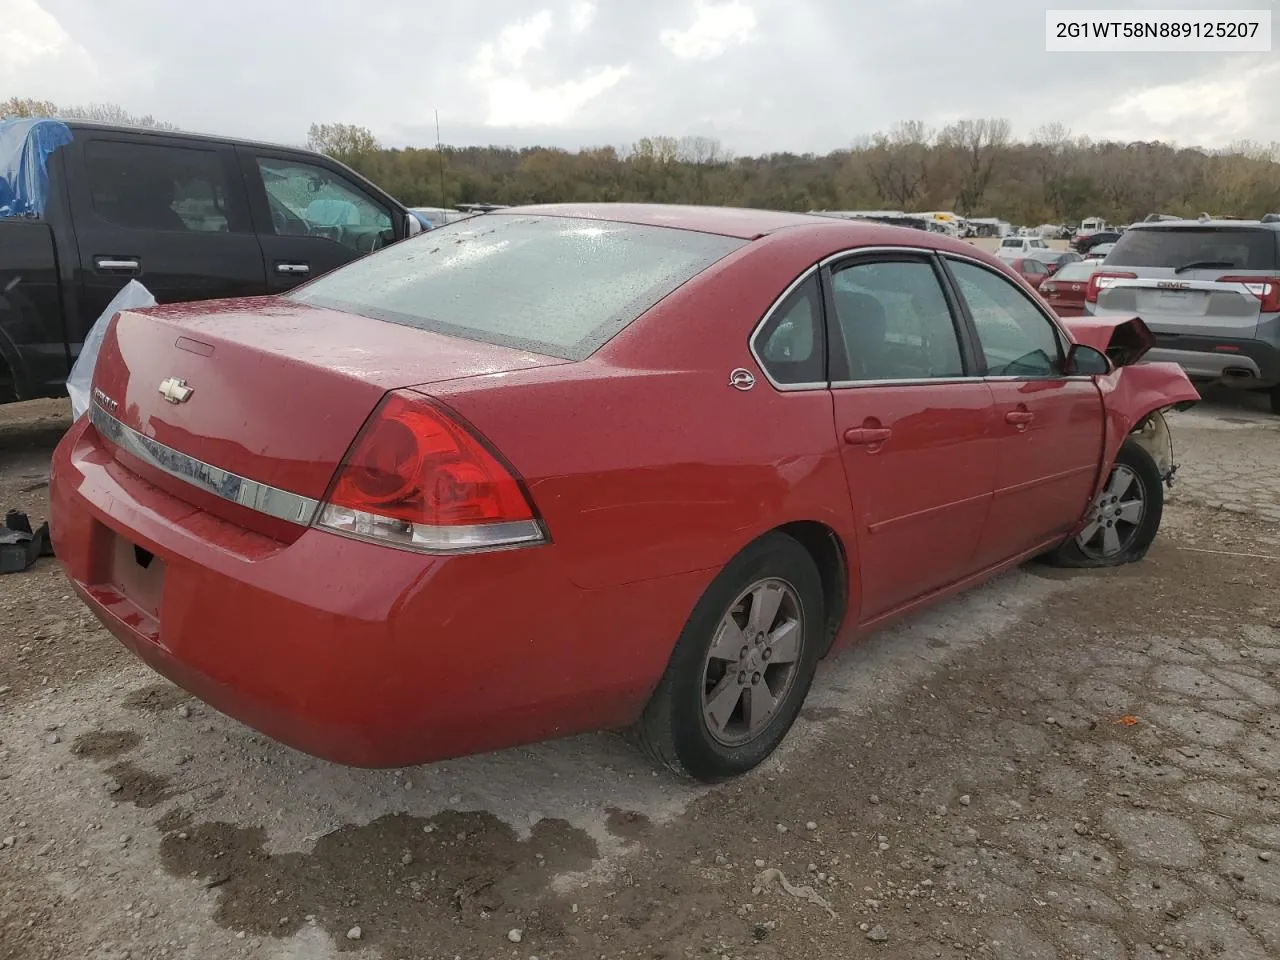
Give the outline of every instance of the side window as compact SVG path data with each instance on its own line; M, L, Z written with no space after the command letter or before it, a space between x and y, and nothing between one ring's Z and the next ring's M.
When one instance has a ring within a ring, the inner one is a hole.
M844 342L849 379L859 381L952 378L965 375L955 324L935 271L928 261L904 261L859 262L836 270L832 276L832 295L836 318Z
M1046 272L1046 268L1041 262L1034 259L1029 259L1023 262L1023 272L1032 275L1042 275Z
M267 197L274 233L281 236L311 236L329 239L359 254L368 253L394 239L390 212L336 175L320 167L298 161L259 157L257 162Z
M986 362L988 375L1039 378L1059 377L1062 367L1062 350L1059 334L1051 322L1016 285L996 272L965 261L949 260L949 266L972 317Z
M815 272L801 283L779 304L755 338L760 361L772 379L781 384L826 383L826 378L819 281Z
M85 146L88 185L93 208L100 217L118 226L140 229L191 232L227 232L229 228L227 186L224 169L218 152L213 150L105 140L90 140Z

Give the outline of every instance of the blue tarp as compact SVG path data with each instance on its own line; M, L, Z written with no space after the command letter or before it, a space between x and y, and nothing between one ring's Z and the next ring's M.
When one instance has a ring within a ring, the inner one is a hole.
M50 155L59 147L72 141L71 130L61 121L39 118L24 119L0 120L0 217L32 216L39 217L44 213L48 191L47 161Z

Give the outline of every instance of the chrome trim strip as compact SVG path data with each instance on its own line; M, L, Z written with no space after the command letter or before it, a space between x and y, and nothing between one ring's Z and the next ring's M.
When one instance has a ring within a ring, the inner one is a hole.
M833 381L830 385L832 389L840 389L864 387L905 386L940 385L951 385L983 382L985 378L978 376L970 377L909 378L897 379L878 379Z
M819 266L825 267L840 259L865 254L888 253L906 253L929 256L945 252L931 247L918 247L906 245L878 245L849 248L827 256L820 261Z
M318 501L220 469L156 441L127 426L104 409L95 398L89 409L90 420L99 433L122 449L169 475L222 499L275 518L308 527L320 505Z
M756 348L756 340L773 315L792 293L818 271L819 265L815 264L809 267L787 286L784 290L772 303L753 329L749 337L748 346L753 359L765 378L775 389L786 392L827 389L826 381L792 384L783 384L773 378Z
M1050 380L1091 381L1093 376L1037 377L1003 376L978 376L889 380L840 381L793 384L781 384L773 379L756 349L756 340L763 328L784 300L816 271L843 259L866 254L897 253L951 258L978 266L1008 281L1008 277L982 259L946 249L903 245L878 245L848 248L829 255L797 277L771 305L754 328L749 338L749 349L753 358L767 380L777 390L787 392L826 389L840 389L857 387L968 383L978 381L1035 381ZM1032 298L1027 297L1028 301L1047 319L1066 344L1076 343L1057 317Z

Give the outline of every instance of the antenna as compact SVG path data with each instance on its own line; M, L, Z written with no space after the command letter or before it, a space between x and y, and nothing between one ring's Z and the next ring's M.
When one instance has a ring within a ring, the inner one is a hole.
M445 180L444 161L441 140L438 108L435 111L435 121L437 137L437 151L439 166L440 192L440 208L447 209L445 201Z

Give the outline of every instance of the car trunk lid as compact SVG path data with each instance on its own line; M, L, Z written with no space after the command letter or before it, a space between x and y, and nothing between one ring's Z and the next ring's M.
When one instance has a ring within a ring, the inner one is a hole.
M100 434L116 434L106 446L117 461L155 485L193 505L261 533L286 540L310 519L305 504L323 497L335 469L362 425L388 390L565 362L506 347L458 338L276 298L177 305L120 313L104 337L94 376L93 403Z

